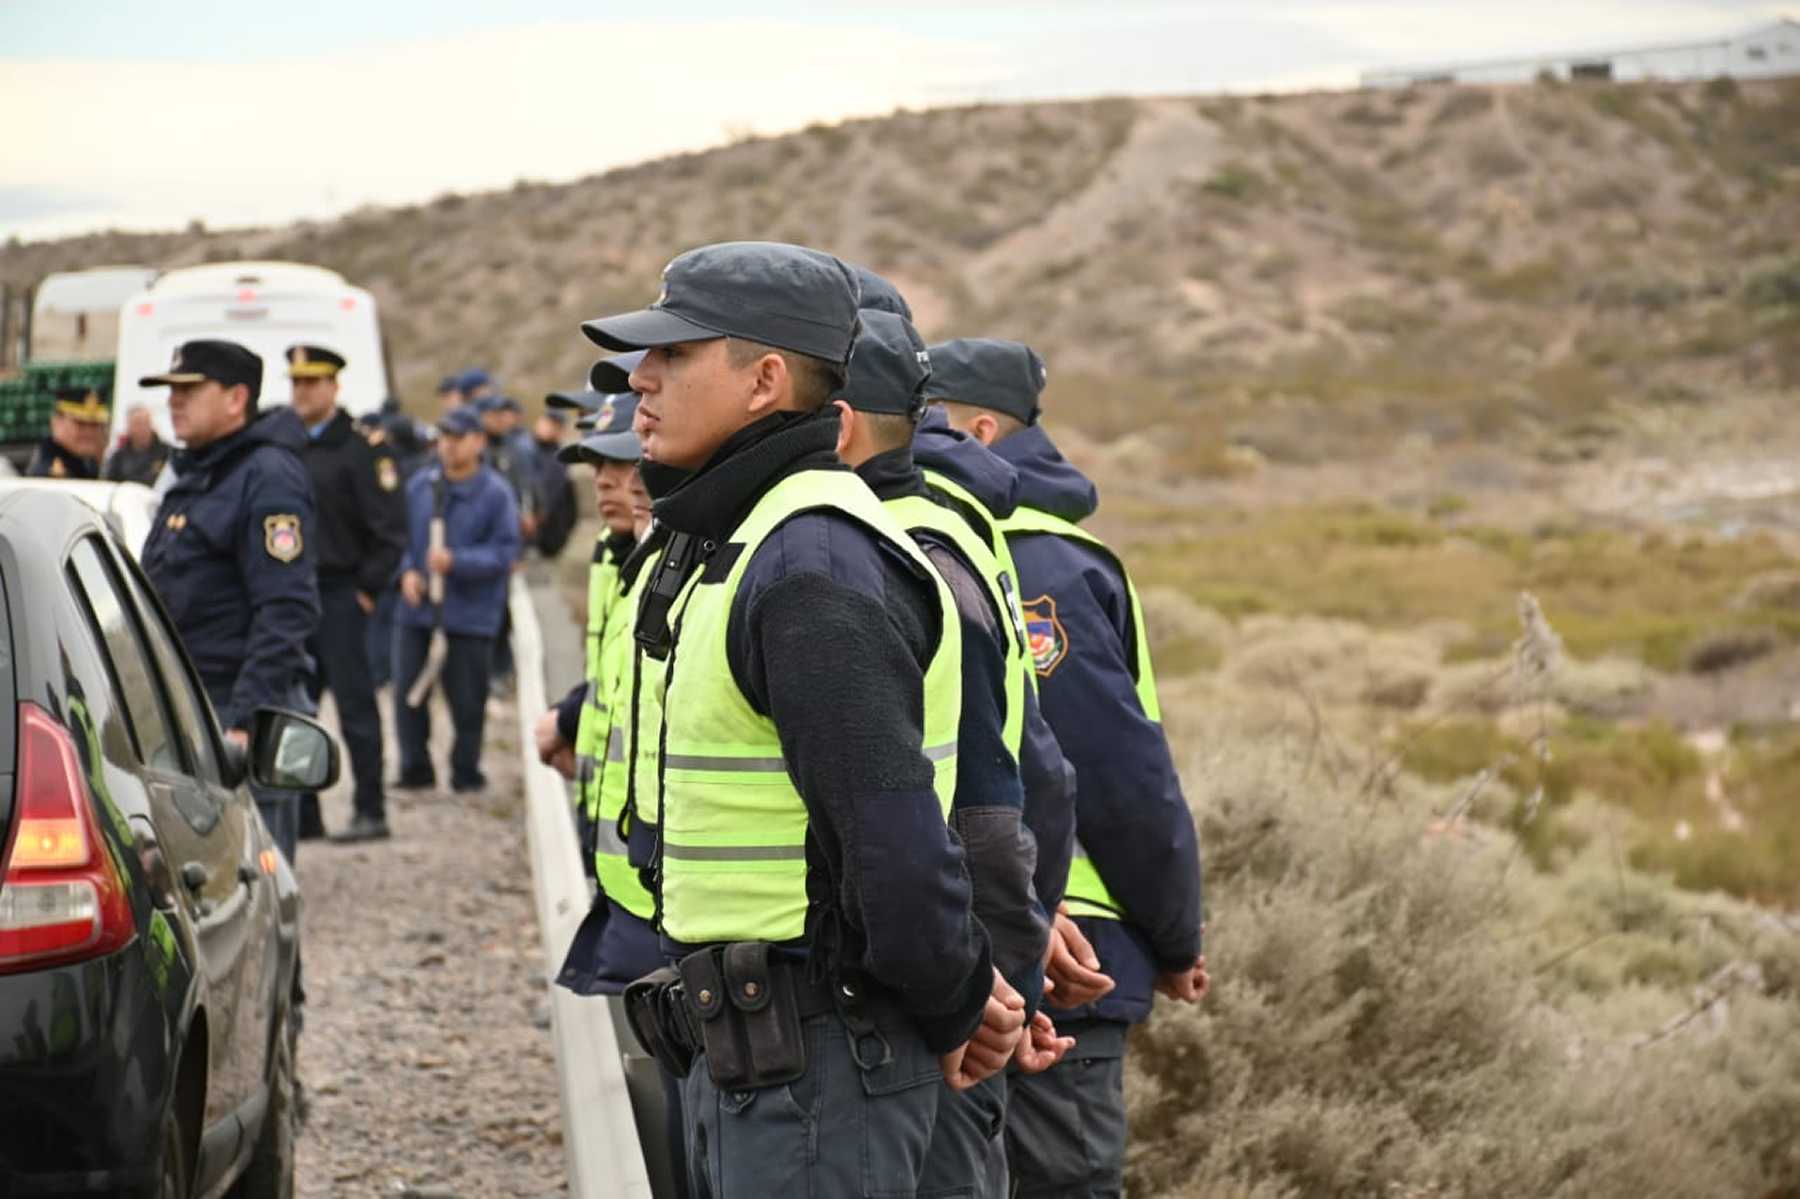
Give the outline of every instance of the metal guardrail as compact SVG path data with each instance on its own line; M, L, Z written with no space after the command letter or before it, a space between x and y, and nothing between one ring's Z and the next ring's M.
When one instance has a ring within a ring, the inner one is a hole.
M533 732L534 721L546 708L542 667L545 645L526 580L516 574L511 582L510 609L517 682L517 706L527 829L535 899L544 947L553 1036L558 1067L570 1192L577 1199L651 1199L652 1194L621 1053L620 1031L614 1027L610 1004L597 997L582 997L554 984L564 953L589 906L589 891L572 830L566 787L561 775L537 761Z

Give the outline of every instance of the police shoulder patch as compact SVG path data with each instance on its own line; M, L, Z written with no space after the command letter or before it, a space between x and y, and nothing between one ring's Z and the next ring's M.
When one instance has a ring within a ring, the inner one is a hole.
M1036 674L1042 678L1050 677L1066 658L1069 650L1069 643L1065 628L1058 618L1054 598L1044 595L1020 604L1026 632L1026 641Z
M300 557L303 550L303 540L299 515L287 514L277 514L265 517L265 550L271 558L283 563L291 563Z
M399 484L399 478L397 466L393 458L386 455L382 455L377 458L376 467L376 473L379 486L384 491L395 491Z

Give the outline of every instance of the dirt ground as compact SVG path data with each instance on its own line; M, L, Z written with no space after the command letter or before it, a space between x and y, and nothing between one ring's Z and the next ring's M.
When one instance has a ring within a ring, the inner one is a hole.
M557 1080L519 794L516 724L510 699L489 704L484 770L491 788L479 799L436 793L389 793L387 809L393 840L355 848L303 842L298 861L305 900L303 947L308 1002L298 1061L310 1111L298 1146L298 1196L472 1197L560 1195L566 1187ZM345 779L322 803L328 828L342 828L350 819L348 764ZM433 717L439 778L447 778L448 715L439 702ZM390 744L388 775L396 769Z

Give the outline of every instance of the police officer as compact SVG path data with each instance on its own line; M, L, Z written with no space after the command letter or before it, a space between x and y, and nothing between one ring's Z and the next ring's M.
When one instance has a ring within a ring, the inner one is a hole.
M480 770L492 648L507 606L508 580L521 551L516 504L502 479L482 462L487 442L476 415L465 406L438 418L438 465L418 473L407 483L408 543L403 556L395 658L395 725L400 754L399 788L424 789L437 786L431 758L429 702L414 707L406 700L429 660L434 642L440 637L445 650L439 676L455 732L450 756L452 792L471 794L484 790L487 780ZM429 578L442 578L442 603L431 602ZM430 528L442 518L445 544L433 546Z
M121 482L137 482L153 487L171 454L171 448L157 433L148 408L141 404L136 404L127 410L126 430L123 438L106 460L102 473L105 480Z
M40 442L27 468L26 476L79 480L98 479L100 472L100 463L105 447L110 411L105 399L96 389L58 390L53 406L49 436Z
M650 486L669 541L638 607L632 698L636 737L628 803L653 833L649 865L665 951L680 961L673 974L634 983L626 1002L645 1045L681 1076L691 1183L702 1194L910 1194L917 1190L939 1095L931 1065L963 1087L990 1073L965 1057L969 1038L984 1026L995 978L987 935L973 916L965 864L945 818L955 777L961 631L946 589L904 531L835 456L836 424L826 403L841 383L857 326L856 278L840 261L813 250L767 243L731 243L686 252L666 267L662 297L649 309L587 323L588 336L611 350L648 349L631 378L647 464L690 472L667 491Z
M962 840L975 888L975 911L992 937L995 964L1008 985L995 993L1021 1013L1035 1007L1042 991L1044 959L1049 942L1049 912L1040 904L1033 885L1036 841L1025 823L1020 763L1028 687L1025 638L1012 579L963 515L928 485L912 454L915 426L925 407L924 390L931 366L923 343L908 319L885 310L864 310L846 387L837 404L842 414L837 450L920 545L949 588L962 626L963 689L952 822ZM1006 1076L998 1072L971 1090L942 1095L921 1189L930 1193L958 1193L1006 1199L1007 1174L1001 1137L1006 1105ZM1045 1060L1032 1060L1033 1069L1047 1068L1074 1044L1056 1036L1047 1019L1034 1032Z
M572 778L585 865L597 885L590 909L570 944L556 982L583 996L607 995L614 1005L628 984L665 964L653 920L656 901L628 859L626 841L633 824L627 810L632 629L637 605L659 557L663 533L651 534L650 501L637 468L642 446L631 428L637 397L630 393L612 395L591 391L553 394L548 403L582 407L590 426L581 441L561 451L564 463L584 462L593 467L596 499L603 526L590 566L587 681L541 718L537 729L539 754ZM678 1078L661 1070L665 1094L665 1127L661 1138L647 1137L643 1145L656 1194L686 1195Z
M164 495L141 559L181 635L228 738L246 746L254 710L260 706L305 707L303 680L310 668L305 646L319 622L312 487L301 458L307 433L290 408L257 413L264 364L253 351L227 340L197 340L179 346L168 371L141 379L140 386L169 386L172 427L184 446L171 461L176 477ZM297 838L296 795L254 787L255 800L279 846L293 861Z
M1126 1131L1122 1083L1127 1030L1149 1014L1153 991L1187 1001L1198 1001L1209 985L1201 954L1200 871L1194 826L1163 734L1141 605L1120 559L1078 524L1098 507L1095 486L1062 457L1037 420L1046 371L1036 353L1016 342L967 338L932 346L931 397L942 403L951 424L993 448L1019 474L1020 506L1001 523L1021 578L1022 608L1043 711L1076 773L1078 846L1065 901L1079 931L1068 942L1114 982L1111 990L1075 1010L1051 1008L1058 1028L1078 1042L1064 1062L1041 1074L1012 1079L1007 1129L1009 1163L1020 1195L1119 1195Z
M337 402L344 357L327 347L301 344L286 349L294 412L310 434L302 455L316 495L318 572L322 619L310 648L319 668L319 682L333 693L355 780L352 824L334 839L353 842L387 838L383 784L382 724L367 654L367 627L381 593L393 587L406 539L406 515L399 468L379 429L364 434ZM316 797L310 794L302 801L300 837L324 835Z
M622 596L621 572L638 544L630 489L641 453L639 440L630 428L637 397L629 392L615 396L587 390L550 394L545 402L554 410L570 407L582 412L588 426L580 440L559 452L560 466L581 462L591 466L595 501L602 527L593 546L588 573L584 679L539 719L535 732L540 758L576 780L576 811L584 846L591 846L591 829L586 822L592 816L595 774L605 766L604 743L612 684L601 675L601 650L610 614ZM592 709L599 717L597 723L585 716L584 709ZM600 737L599 749L581 741Z
M493 393L475 401L472 406L479 415L488 441L487 464L499 473L512 490L519 510L521 535L528 542L535 537L538 517L538 476L535 445L529 433L520 426L521 407L517 399Z

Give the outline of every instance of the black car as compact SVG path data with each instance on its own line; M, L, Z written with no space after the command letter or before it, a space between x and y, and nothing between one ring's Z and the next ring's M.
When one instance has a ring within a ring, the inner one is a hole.
M293 714L261 709L247 752L221 736L209 702L163 608L134 560L94 511L70 495L21 488L0 494L0 1195L288 1196L293 1189L295 1011L300 903L297 881L256 811L245 781L304 790L329 786L339 770L336 744L318 725Z

